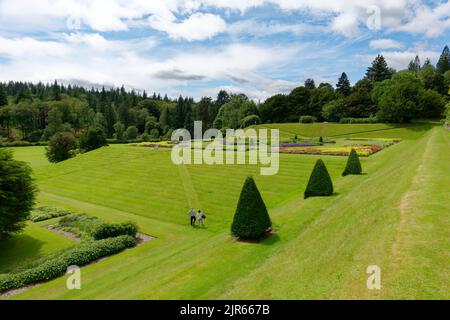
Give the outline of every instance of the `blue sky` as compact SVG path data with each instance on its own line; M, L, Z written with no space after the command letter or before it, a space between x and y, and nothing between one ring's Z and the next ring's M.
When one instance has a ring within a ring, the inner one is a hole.
M286 93L304 82L305 78L314 78L317 84L321 82L335 83L342 72L346 72L353 83L363 76L367 67L377 54L382 53L392 67L402 70L417 53L424 62L427 57L435 63L444 46L450 42L450 1L399 0L395 1L381 0L171 0L92 0L88 1L62 0L0 0L0 81L14 80L51 82L55 79L90 86L120 86L164 94L175 97L181 94L195 97L214 96L221 89L245 93L255 100L262 100L275 93Z

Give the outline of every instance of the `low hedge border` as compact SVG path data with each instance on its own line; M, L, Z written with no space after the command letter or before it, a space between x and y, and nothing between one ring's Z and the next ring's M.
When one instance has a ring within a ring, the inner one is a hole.
M120 237L111 238L95 241L85 243L68 251L53 259L49 260L38 266L28 270L15 274L0 275L0 293L8 290L20 288L27 285L38 282L47 281L54 279L65 274L69 266L74 265L83 266L97 259L117 253L136 245L136 240L130 236L118 236Z
M98 240L125 235L136 237L138 230L137 225L131 222L125 222L127 223L113 224L107 223L103 223L95 227L91 234L94 239Z

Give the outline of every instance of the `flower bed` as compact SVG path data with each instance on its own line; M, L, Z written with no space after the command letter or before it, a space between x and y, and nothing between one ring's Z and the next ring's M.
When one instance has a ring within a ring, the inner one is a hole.
M177 144L179 143L175 141L161 141L159 142L150 142L132 143L128 145L130 146L139 147L158 148L171 148Z
M280 147L279 150L280 153L301 154L325 155L346 156L350 155L351 149L355 149L358 155L366 157L371 155L384 149L384 146L368 145L354 145L352 146L330 147Z

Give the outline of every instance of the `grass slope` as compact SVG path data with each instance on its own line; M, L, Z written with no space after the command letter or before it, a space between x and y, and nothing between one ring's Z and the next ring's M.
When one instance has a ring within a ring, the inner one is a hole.
M412 138L361 161L368 175L341 177L346 159L339 157L323 157L335 184L336 193L333 197L303 200L302 194L317 156L281 155L280 175L271 177L260 177L255 166L189 166L179 169L171 164L169 151L114 146L95 151L57 165L40 165L43 149L29 149L37 163L35 172L41 191L39 199L41 203L93 214L110 221L135 220L144 232L156 236L156 240L82 269L82 290L66 291L64 277L29 290L13 298L62 299L146 299L285 298L449 298L448 218L448 184L449 134L439 127L428 132L410 136L409 129L398 129L400 134ZM242 183L246 175L252 173L267 205L277 234L258 244L234 242L229 233L229 227ZM188 228L188 206L197 201L208 217L206 230ZM382 291L366 290L366 267L377 263L382 269ZM421 196L414 196L419 189Z

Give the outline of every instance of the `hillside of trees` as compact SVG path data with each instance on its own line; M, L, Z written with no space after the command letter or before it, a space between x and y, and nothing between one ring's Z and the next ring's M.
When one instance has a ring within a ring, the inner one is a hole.
M345 72L339 78L336 87L326 83L315 84L314 80L308 78L303 85L296 88L288 94L277 94L258 104L243 94L236 94L220 91L216 98L204 97L198 102L189 97L169 98L156 93L150 96L146 92L140 93L119 88L105 89L89 89L79 86L37 83L11 82L0 84L0 142L28 141L33 142L47 141L57 133L68 132L79 135L87 129L97 128L111 141L146 140L168 138L174 129L185 128L192 130L194 120L203 120L205 130L212 127L220 129L246 127L252 124L294 122L302 120L352 123L369 122L388 122L405 123L417 119L434 119L443 117L450 95L450 51L446 45L435 67L428 58L422 65L419 56L410 62L405 70L397 71L388 66L383 56L379 55L368 68L365 77L352 86Z

